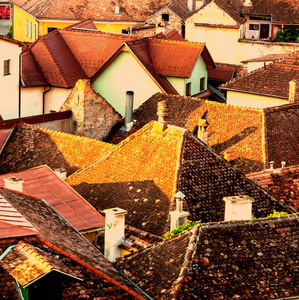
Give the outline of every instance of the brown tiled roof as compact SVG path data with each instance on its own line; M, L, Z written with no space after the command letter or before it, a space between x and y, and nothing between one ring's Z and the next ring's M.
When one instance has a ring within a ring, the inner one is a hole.
M185 41L185 40L175 28L172 29L165 34L165 37L169 40L184 41Z
M296 53L291 54L283 59L275 62L266 66L265 68L261 68L249 74L231 81L221 86L221 89L260 95L280 98L285 99L289 99L289 82L293 80L299 78L299 52L294 52Z
M68 27L66 28L53 31L41 37L26 50L22 54L22 80L26 86L31 86L50 85L60 87L73 87L78 79L86 79L92 75L115 50L125 41L135 39L132 36L94 31L79 30Z
M74 191L47 166L42 166L36 168L22 171L22 172L0 175L0 187L5 187L4 178L12 177L12 176L21 178L24 180L23 185L23 193L28 195L46 200L51 205L75 228L79 231L86 231L103 227L105 223L104 218L83 198Z
M294 207L298 212L299 208L299 166L289 167L282 169L278 165L279 169L270 170L266 170L262 172L250 174L247 177L266 190L274 197L285 203Z
M188 6L186 2L187 1L177 0L172 0L168 7L170 9L178 16L183 20L187 18L190 14L190 13L188 10Z
M208 79L211 80L215 80L225 82L232 80L234 76L235 72L235 68L229 68L218 66L217 65L215 69L208 70Z
M281 59L288 55L286 53L282 53L280 54L270 54L255 58L242 61L240 62L245 64L249 62L260 62L273 61L271 62Z
M145 21L147 17L164 6L170 1L166 0L161 0L142 2L135 0L125 0L117 3L109 1L88 0L83 3L78 4L78 2L74 0L67 1L55 0L50 2L47 0L28 0L26 1L18 0L11 1L32 15L39 18L54 19L63 19L80 20L90 18L97 21ZM115 14L115 4L120 4L120 15Z
M193 231L183 233L166 242L161 243L130 257L117 261L116 265L128 276L136 281L151 297L159 299L269 299L299 296L298 252L295 247L298 236L299 215L295 214L283 217L245 221L224 222L206 225L199 225Z
M243 176L240 172L191 134L182 128L170 126L161 133L156 131L160 124L156 122L150 122L138 131L120 143L115 149L93 164L78 171L66 179L67 183L71 185L99 211L117 206L127 210L128 214L126 218L128 224L157 235L163 235L168 229L168 216L173 204L174 194L180 189L186 196L186 208L190 213L191 220L216 221L224 220L224 203L222 198L226 196L244 194L249 195L255 199L253 212L259 217L269 214L273 208L277 210L288 209L285 205L276 201L264 191Z
M157 105L159 101L167 100L168 106L168 110L167 122L170 124L183 127L192 132L199 121L206 112L206 117L209 124L208 131L208 145L214 149L217 153L222 154L226 151L234 151L238 159L235 166L246 173L262 170L264 167L264 162L265 150L262 142L263 132L263 110L239 107L222 104L216 102L200 100L190 97L170 95L166 95L158 93L154 95L134 112L133 117L137 121L129 133L125 133L118 131L107 141L117 143L152 120L157 120ZM234 126L232 126L232 120L234 120Z
M1 167L0 174L4 174L12 172L17 172L21 171L42 165L48 165L51 169L62 168L67 170L68 175L97 159L106 153L112 150L115 146L99 141L94 140L87 138L59 132L33 126L28 124L24 124L15 128L9 140L0 157L0 161Z
M0 194L16 209L38 229L40 233L37 238L44 244L47 246L48 251L52 249L60 254L60 256L67 257L72 260L89 269L90 271L106 280L110 281L112 284L120 287L128 293L136 296L136 298L143 299L143 297L139 297L135 290L136 288L116 270L102 254L77 231L68 223L51 207L44 201L39 199L24 195L20 193L5 189L0 188Z

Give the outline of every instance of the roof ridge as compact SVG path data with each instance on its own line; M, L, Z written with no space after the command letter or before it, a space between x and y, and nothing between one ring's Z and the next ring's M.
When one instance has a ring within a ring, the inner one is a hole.
M155 42L154 41L162 43L177 44L183 44L187 46L191 46L195 45L193 46L198 45L198 49L200 44L201 48L202 47L206 45L206 43L202 42L195 42L184 40L185 41L177 40L160 39L151 39L151 42Z

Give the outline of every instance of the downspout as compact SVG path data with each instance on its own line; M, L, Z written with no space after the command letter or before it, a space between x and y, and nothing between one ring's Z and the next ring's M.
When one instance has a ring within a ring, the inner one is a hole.
M19 98L18 113L18 117L21 118L21 87L23 82L22 79L22 61L21 57L23 50L22 52L22 48L21 51L19 55Z
M46 113L45 112L45 94L51 90L52 86L50 86L49 89L43 92L43 99L42 110L42 114Z

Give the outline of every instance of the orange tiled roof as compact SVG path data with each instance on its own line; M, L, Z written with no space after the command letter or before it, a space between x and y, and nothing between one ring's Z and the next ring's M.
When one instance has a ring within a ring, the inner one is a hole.
M16 127L9 140L0 157L1 165L1 174L12 172L17 172L42 165L49 165L52 169L59 168L65 168L69 174L80 168L84 167L113 149L116 146L99 141L87 138L59 132L26 124Z
M251 93L260 95L280 98L285 99L289 99L289 82L295 79L299 80L299 52L295 52L294 54L291 54L283 59L275 62L266 66L265 68L261 68L248 74L244 76L231 81L221 86L221 89L246 93Z
M78 20L90 18L97 21L145 21L147 17L167 4L170 0L151 0L146 2L135 0L126 0L116 3L111 1L97 0L88 0L78 4L78 1L72 0L55 0L51 1L45 0L28 0L26 1L18 0L11 1L32 15L39 18L54 19L61 19ZM115 4L120 4L120 14L115 14Z

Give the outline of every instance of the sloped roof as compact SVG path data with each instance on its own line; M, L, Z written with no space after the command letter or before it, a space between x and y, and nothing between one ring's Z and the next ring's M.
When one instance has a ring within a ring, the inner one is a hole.
M270 54L255 58L242 61L240 62L244 64L245 64L253 62L263 62L272 61L272 62L277 60L282 59L289 54L285 53L281 53L279 54Z
M188 6L186 1L178 0L172 0L168 7L170 9L183 20L189 16L190 14L190 12L188 10Z
M178 31L174 28L172 29L165 34L165 37L169 40L184 41L185 41L185 40Z
M242 77L233 80L221 86L221 89L226 90L260 95L285 99L289 99L289 82L293 80L299 78L299 52L294 52L296 53L291 54L283 59L275 62L266 66L265 68L261 68L246 75Z
M116 266L137 282L150 296L162 299L221 299L275 299L299 295L298 283L298 253L295 249L298 236L299 216L297 214L283 217L248 221L220 222L222 223L197 225L192 231L183 233L166 242L161 243L145 250L139 254L117 261Z
M179 190L185 194L186 208L190 213L190 219L195 220L200 219L204 222L224 220L224 207L223 196L245 194L254 198L254 212L259 216L266 216L275 206L277 210L288 209L285 205L276 201L264 191L247 179L235 168L185 129L169 125L164 131L159 131L160 123L151 122L123 141L112 151L96 162L76 172L65 180L99 211L117 206L127 210L128 214L126 218L128 224L157 235L163 235L168 229L168 214L173 205L174 194Z
M142 2L135 0L126 0L118 3L101 0L89 0L79 4L74 0L65 1L57 0L52 1L42 0L28 0L26 1L18 0L11 1L32 15L40 19L61 19L78 20L90 18L96 21L129 21L133 22L140 21L145 21L147 17L167 4L170 1L164 0ZM115 14L115 4L120 4L120 11L119 15Z
M90 30L83 30L77 29L77 24L73 25L75 26L56 30L38 38L29 48L22 53L22 79L25 86L40 86L49 85L67 88L73 87L78 79L86 79L92 75L113 52L124 42L135 38L128 35L109 33ZM92 26L87 20L85 26ZM83 22L79 22L78 27L81 27Z
M218 66L217 65L215 69L208 70L208 80L215 80L225 82L232 80L234 76L235 72L235 68L231 67L227 67Z
M38 239L50 248L58 252L63 256L66 256L70 259L75 261L84 266L94 273L109 281L113 284L120 287L140 299L145 299L138 296L139 292L136 293L135 288L132 284L123 277L98 250L67 222L54 210L45 201L6 189L0 188L0 194L24 216L33 226L39 230Z
M299 208L299 166L294 166L288 167L281 169L282 166L274 164L274 169L272 170L269 169L261 172L249 174L247 177L266 190L274 197L285 203L294 207L298 212Z
M87 138L59 132L47 129L41 128L26 124L16 126L0 157L1 170L0 173L3 174L22 171L28 169L42 165L48 165L51 169L62 168L66 169L68 175L97 159L111 150L116 146L99 141Z
M32 196L46 200L51 205L75 228L79 231L86 231L98 228L103 227L105 222L103 217L83 198L73 190L62 180L47 166L43 166L23 171L22 172L5 174L0 176L0 187L5 187L4 178L15 176L23 179L23 193Z
M4 257L0 261L0 265L18 282L24 287L27 287L35 281L51 272L56 271L63 272L64 274L74 278L79 279L74 276L74 271L70 268L65 265L57 258L46 256L44 252L38 249L27 243L20 241L15 246L11 247Z

